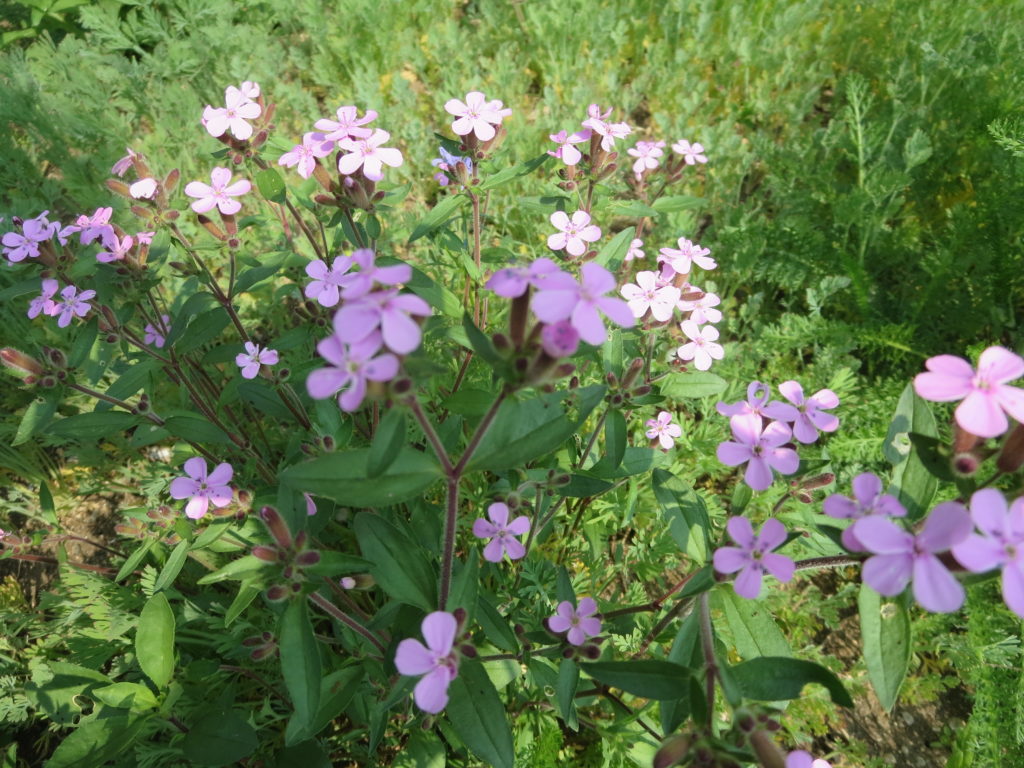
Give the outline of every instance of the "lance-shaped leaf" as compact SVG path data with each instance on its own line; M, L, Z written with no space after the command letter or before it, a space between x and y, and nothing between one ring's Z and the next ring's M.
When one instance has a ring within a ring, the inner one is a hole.
M676 700L688 695L690 672L687 668L669 661L651 660L599 662L581 664L583 671L595 680L639 697L657 700Z
M905 594L893 600L886 600L865 584L861 586L858 601L864 656L869 677L881 704L887 711L891 711L897 699L900 687L906 675L911 656L911 624L906 604Z
M290 467L281 473L280 480L288 487L332 499L343 505L355 507L379 507L393 505L418 496L432 483L442 476L441 467L432 457L407 447L400 451L392 463L376 477L368 477L368 464L370 449L336 452Z
M166 687L172 677L174 666L174 651L175 621L173 613L166 596L163 592L157 592L147 602L140 615L135 644L136 656L142 670L159 689Z
M450 699L445 713L455 733L475 755L487 765L497 768L513 768L515 760L512 736L503 703L495 688L481 664L467 661L462 664L458 675L449 687Z
M764 656L743 662L730 669L732 678L739 686L745 698L761 701L778 701L798 698L807 683L818 683L826 687L833 702L844 707L853 707L853 701L839 679L825 667L809 661L784 657L772 657Z

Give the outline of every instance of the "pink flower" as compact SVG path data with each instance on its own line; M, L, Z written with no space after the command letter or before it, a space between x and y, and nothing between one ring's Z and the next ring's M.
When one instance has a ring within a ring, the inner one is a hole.
M914 385L916 393L924 399L939 402L963 400L953 413L957 422L967 432L983 438L997 437L1008 429L1007 413L1019 422L1024 422L1024 390L1006 385L1024 374L1024 359L1003 347L993 346L981 352L976 373L966 360L952 355L941 355L928 359L925 364L928 371L915 376Z
M262 365L276 365L279 361L279 356L276 350L261 348L253 342L245 342L245 353L239 353L236 357L236 364L240 367L243 378L252 379L258 375Z
M187 477L179 477L172 480L169 490L171 497L178 500L189 499L185 509L186 516L192 519L199 519L205 516L211 503L217 508L221 508L232 502L233 490L228 486L233 476L233 469L230 463L220 463L207 475L207 462L201 457L193 457L185 462L184 469Z
M135 240L140 244L147 245L151 245L153 238L155 234L155 231L150 231L146 232L137 232L135 236Z
M651 142L649 141L638 141L636 146L627 150L627 154L637 158L633 165L633 171L638 180L645 172L656 169L660 164L659 158L663 155L664 141Z
M855 521L870 515L880 515L888 518L906 516L906 510L894 496L882 493L882 481L873 473L861 473L852 480L854 499L838 494L831 495L823 502L823 512L828 516L839 519L849 519ZM856 538L853 525L843 531L842 538L843 546L853 553L866 551L864 545Z
M682 312L691 312L688 319L699 325L707 323L716 323L722 320L721 310L713 309L721 303L720 297L713 293L705 293L701 298L694 300L679 299L677 306Z
M68 326L74 316L84 317L92 308L88 301L97 295L94 290L86 290L79 293L75 286L66 286L60 294L62 300L54 306L47 314L59 315L58 326L62 328Z
M760 533L755 535L750 521L744 516L731 517L727 524L728 534L739 547L724 546L714 551L713 564L716 571L727 574L739 571L734 583L735 592L742 597L749 599L757 599L760 593L764 574L769 573L783 583L790 581L795 571L795 563L788 557L771 552L786 541L786 529L776 518L768 518L762 526Z
M792 448L781 447L791 439L791 430L782 422L773 422L763 429L760 417L747 415L731 417L730 425L735 441L727 441L719 444L716 453L718 460L728 466L737 466L747 463L744 481L752 490L766 490L772 483L772 469L784 474L792 474L799 467L799 457Z
M459 655L453 648L459 624L451 613L436 611L427 615L422 621L421 630L427 646L413 638L403 639L398 646L395 658L395 666L401 674L411 676L423 676L414 689L414 699L418 708L432 714L440 713L448 703L448 687L458 674Z
M207 105L201 121L211 136L220 137L229 129L236 139L243 141L249 139L254 131L248 121L259 117L263 108L249 97L254 86L258 95L258 87L251 83L245 92L233 86L228 86L225 91L225 108L217 108Z
M353 106L342 106L336 110L337 121L327 118L323 118L314 123L317 129L324 132L326 139L334 141L350 138L356 139L369 137L372 132L369 128L360 127L371 122L377 118L377 112L369 109L361 119L357 115L357 108Z
M632 132L632 128L625 123L612 123L606 122L606 118L611 115L611 108L601 114L600 107L593 103L588 109L588 119L583 121L582 125L602 137L600 147L607 152L613 151L615 139L623 138Z
M195 180L185 186L185 194L198 199L191 204L191 209L197 213L206 213L216 206L222 215L233 215L241 209L241 203L233 198L246 194L251 190L251 183L244 179L232 184L231 180L232 174L229 168L222 167L215 167L211 173L212 186Z
M680 296L680 289L672 285L659 284L657 273L650 271L642 271L636 274L636 284L626 284L620 290L635 318L641 319L649 310L656 321L665 322L671 318Z
M971 497L970 511L974 524L980 534L973 533L952 548L953 555L964 567L973 572L987 572L998 568L1002 568L1002 592L1006 605L1019 616L1024 617L1024 540L1024 498L1018 498L1007 508L1006 500L998 490L987 488L975 492Z
M333 151L334 146L333 141L328 141L322 133L309 132L304 134L302 143L294 146L291 150L280 157L278 161L279 165L287 167L296 167L301 178L308 179L312 174L316 166L316 159L325 157Z
M578 348L580 340L580 334L567 319L555 323L544 325L541 331L541 346L550 357L557 359L573 355Z
M107 250L102 250L96 254L97 261L104 263L109 263L120 260L124 260L131 250L134 245L134 239L130 236L126 236L119 240L115 232L111 228L103 239L103 248Z
M710 250L692 242L681 236L678 240L679 249L667 248L660 249L660 259L668 264L676 274L688 274L692 269L693 263L705 270L714 270L717 266L715 260L709 257Z
M112 213L112 207L97 208L92 216L79 216L74 225L65 228L65 232L75 231L80 233L80 241L82 245L88 245L98 239L103 239L113 234L113 230L109 223Z
M488 515L490 522L482 517L475 520L472 533L478 538L490 540L483 552L484 557L488 562L500 563L507 552L510 560L516 560L525 556L525 547L516 537L526 534L530 528L530 522L528 516L522 515L508 523L509 509L505 503L495 502L488 507Z
M317 508L315 502L313 498L309 493L303 492L303 496L305 501L307 513L308 517L317 514ZM354 579L353 581L353 587L354 585Z
M963 604L965 593L962 586L935 554L949 550L965 540L971 532L971 521L965 508L957 502L943 502L930 513L921 532L915 536L899 527L888 519L878 515L871 515L858 520L854 525L855 536L873 556L863 564L862 578L872 589L885 596L899 595L912 580L914 597L921 606L930 611L944 613L956 611Z
M146 324L144 331L144 343L153 345L158 348L163 348L166 342L166 335L170 333L170 326L169 322L170 318L168 315L161 315L158 327L151 324Z
M252 81L244 81L238 89L243 99L249 101L253 101L259 98L261 92L259 84Z
M23 222L21 234L12 231L5 233L0 241L3 246L4 255L12 262L16 263L28 258L39 257L39 243L44 242L51 239L56 230L60 228L59 224L49 222L47 218L48 210L33 219L28 219Z
M601 633L602 621L594 615L597 613L597 604L591 597L585 597L579 601L578 607L574 608L571 602L563 601L557 606L556 614L547 620L547 626L554 633L559 633L567 632L567 639L570 644L576 646L582 645L588 638L595 637Z
M664 450L670 450L674 445L674 440L681 436L681 426L672 423L672 415L666 411L661 411L658 415L657 419L651 419L647 421L645 425L647 428L646 435L649 439L653 440L657 439Z
M830 763L822 759L816 759L809 753L803 750L791 751L787 756L785 768L831 768Z
M134 159L139 155L129 147L126 147L126 155L117 161L111 169L111 173L117 175L118 177L122 177L132 165Z
M695 143L691 145L689 141L685 140L680 140L672 145L673 151L678 154L683 155L686 164L693 165L698 163L703 164L708 162L707 157L703 154L704 148L701 144Z
M550 223L560 231L549 236L547 242L549 248L556 251L564 249L573 256L582 256L587 249L586 243L595 242L601 238L601 229L591 223L591 216L585 211L576 211L571 218L563 211L557 211L550 215Z
M336 314L334 320L335 335L345 343L359 342L379 328L385 345L393 352L403 355L409 354L419 346L422 333L419 325L411 316L428 316L431 312L429 305L421 298L413 294L401 294L395 289L365 295L357 300L347 302Z
M443 186L447 186L451 180L458 180L457 167L460 162L464 165L467 173L472 173L473 163L470 157L462 157L454 155L446 150L444 146L440 146L439 150L441 157L431 160L431 165L440 169L433 177Z
M347 175L354 174L361 167L366 178L372 181L379 181L383 179L382 164L397 168L403 164L403 156L398 149L381 146L390 138L389 132L377 129L367 138L355 139L351 138L341 139L338 143L338 148L349 153L340 156L338 162L338 171Z
M643 241L640 239L633 239L625 256L624 260L629 261L640 258L644 258L645 255L642 249L643 245Z
M56 279L42 279L42 285L41 294L31 301L27 316L32 320L40 314L50 315L55 314L56 303L52 300L59 287Z
M547 154L562 160L566 166L574 166L579 163L582 158L582 153L573 145L589 141L590 131L576 133L569 135L564 129L559 133L549 135L550 140L557 145L557 149L553 151L548 150Z
M129 194L136 199L152 199L155 195L157 190L158 184L154 178L147 177L137 181L130 185L129 190Z
M350 273L339 279L339 284L341 288L341 297L347 301L362 298L371 292L375 282L384 285L398 285L409 281L412 275L411 266L404 264L400 264L384 267L378 267L375 263L375 254L372 250L363 248L355 251L351 255L352 262L360 268L358 272Z
M718 329L709 325L699 329L696 323L691 320L685 320L680 325L682 331L691 341L678 347L677 356L684 361L693 360L696 368L701 371L705 371L710 368L713 360L722 360L725 352L720 344L716 343L719 336Z
M395 377L399 369L398 357L390 353L377 354L382 346L380 331L375 331L355 344L346 345L334 334L320 341L317 346L317 353L331 365L311 372L307 380L307 390L313 399L324 399L332 396L340 390L344 390L338 397L339 407L346 412L358 410L366 395L367 381L387 381Z
M833 432L838 429L839 421L837 417L824 411L839 406L839 398L830 389L822 389L805 400L801 385L795 381L790 380L779 385L779 390L793 405L777 402L770 404L764 413L769 417L793 424L793 432L796 439L806 444L814 443L818 438L818 431Z
M628 304L620 299L603 296L615 288L615 278L608 270L593 262L586 262L581 269L581 284L569 287L561 283L545 286L534 294L531 304L534 313L543 323L554 323L568 319L584 341L594 345L602 344L608 336L598 310L619 326L629 328L636 323Z
M498 270L487 282L485 287L505 298L514 298L523 295L531 285L535 289L558 286L572 291L576 285L575 280L567 273L562 271L555 262L548 258L544 257L535 260L527 267L509 267Z
M496 126L500 126L504 118L512 113L510 109L504 109L501 100L487 101L483 93L476 91L467 93L465 102L452 98L443 106L446 111L457 118L452 124L452 131L461 137L474 132L478 140L486 142L496 135Z
M770 388L761 382L753 381L747 387L747 400L730 404L720 401L716 404L716 409L722 416L735 416L751 414L761 417L770 397Z
M341 254L334 259L330 268L323 260L315 260L306 265L305 272L314 280L305 287L304 293L307 298L314 299L325 307L332 307L339 303L341 281L354 262L351 257Z

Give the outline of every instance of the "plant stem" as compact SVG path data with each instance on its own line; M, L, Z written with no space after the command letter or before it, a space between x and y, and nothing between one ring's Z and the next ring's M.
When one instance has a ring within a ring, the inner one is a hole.
M382 655L386 651L385 646L372 632L343 611L318 592L309 594L308 599L332 617L337 619L369 641Z
M417 398L414 394L407 402L416 420L419 424L439 461L447 477L454 474L454 467L435 429L428 419Z
M713 721L714 711L715 685L717 673L717 666L714 648L714 637L710 614L709 593L705 592L700 597L700 628L701 644L706 666L706 692L708 715L708 731Z
M441 577L439 595L439 610L445 610L450 590L454 556L454 550L460 483L458 477L449 477L447 489L446 509Z

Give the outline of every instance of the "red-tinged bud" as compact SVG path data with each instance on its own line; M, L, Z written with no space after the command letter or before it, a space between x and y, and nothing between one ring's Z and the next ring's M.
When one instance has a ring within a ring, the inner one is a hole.
M1008 473L1016 472L1024 463L1024 425L1017 424L1006 439L997 458L996 465L1001 472Z
M509 337L503 333L498 332L493 334L491 337L492 342L498 352L504 353L509 351L513 348L512 343Z
M411 379L404 376L392 381L391 386L392 393L397 396L404 396L413 390L413 383Z
M321 558L320 552L315 550L308 550L300 553L295 559L295 565L299 568L305 568L313 566L320 562Z
M228 239L228 247L233 250L237 250L240 246L240 241L237 237L233 237Z
M653 768L668 768L680 764L689 754L691 743L691 736L684 734L680 734L672 737L665 741L656 753L653 762Z
M302 530L294 538L294 547L296 551L301 551L305 549L309 539L308 531Z
M961 477L971 477L977 472L981 462L978 456L970 452L955 455L951 462L952 469L955 474Z
M288 598L290 593L288 587L281 585L274 585L266 590L265 596L268 601L273 602L279 602Z
M268 506L264 506L259 513L260 517L263 521L271 535L280 548L285 549L290 549L293 543L293 539L286 523L275 508Z
M241 165L244 161L245 158L243 154L233 154L231 157L231 163L234 165Z
M699 290L695 290L681 295L680 299L684 301L697 301L704 297L705 293Z
M562 650L562 656L566 659L570 659L574 658L576 654L575 650L571 647L567 647Z
M522 348L526 333L529 316L530 292L529 288L520 296L513 298L510 310L509 323L509 335L513 345L517 350Z
M0 350L0 361L4 366L30 374L38 376L43 373L43 369L40 363L33 358L19 351L12 348L4 348Z
M105 184L109 190L127 199L132 199L129 190L129 185L121 181L114 179L108 179Z
M795 498L800 502L804 504L810 504L814 501L812 496L805 491L801 490L795 493Z
M576 366L572 363L567 362L558 365L555 369L555 376L558 378L563 378L572 374L575 370ZM570 388L573 388L571 382L570 383Z
M236 217L232 214L225 214L221 213L221 218L225 226L226 231L229 236L233 236L237 234L238 230Z
M333 437L328 435L322 437L321 442L324 451L329 452L333 452L336 447L336 442Z
M266 562L273 563L280 561L280 553L278 549L271 547L260 545L258 545L253 547L251 554L255 557Z
M596 179L599 181L603 180L613 175L617 171L618 167L616 163L611 163L603 169Z
M652 391L652 387L649 385L642 385L634 389L629 395L633 398L639 398L644 396L648 394Z
M610 386L615 388L618 384L618 379L614 372L609 372L605 375L606 383Z
M254 650L250 654L251 660L257 662L277 656L279 653L279 648L275 645L267 645Z
M636 379L643 369L644 365L644 358L636 357L631 362L623 377L622 384L622 388L630 388Z
M321 205L336 207L339 206L339 201L334 196L326 194L318 193L313 198L315 202Z
M464 186L468 184L470 180L470 173L465 163L460 160L460 161L456 163L454 170L455 177L458 183Z
M104 342L108 344L116 344L119 340L119 336L115 333L108 333L104 338Z
M273 128L269 124L276 110L276 103L269 103L263 112L262 117L263 122L268 125L268 129ZM263 98L261 93L260 99L261 103Z
M262 146L267 140L269 136L269 132L266 130L260 130L250 141L251 145L255 148Z
M478 654L477 649L472 645L468 643L464 643L459 646L459 648L461 655L467 658L473 659L477 658Z
M154 212L150 209L137 205L132 205L130 208L131 212L138 218L148 221L154 218Z
M954 434L953 453L956 454L968 452L979 442L980 438L964 429L958 423L954 423Z
M786 759L782 752L765 730L756 730L750 734L750 744L762 768L786 768Z
M39 378L39 386L43 388L49 389L53 388L57 385L57 381L55 377L51 375L47 375Z
M835 475L832 473L824 473L801 481L800 485L803 489L810 490L814 490L822 488L832 484L835 480Z
M180 216L180 211L174 209L170 209L163 212L163 216L166 221L172 222L177 220Z
M167 193L172 192L176 187L180 179L180 170L176 168L170 171L166 176L161 186Z
M198 214L197 218L200 224L212 235L219 240L223 241L227 239L225 234L213 221L203 214Z
M581 654L586 658L593 661L598 659L601 654L601 650L599 646L592 644L587 644L580 647Z
M457 623L457 635L462 633L465 624L467 619L467 613L465 609L460 606L451 612Z
M302 589L302 584L298 582L294 582L290 584L290 590L293 595L300 593Z
M571 476L567 473L561 473L552 477L549 484L552 487L560 487L569 484L571 481Z

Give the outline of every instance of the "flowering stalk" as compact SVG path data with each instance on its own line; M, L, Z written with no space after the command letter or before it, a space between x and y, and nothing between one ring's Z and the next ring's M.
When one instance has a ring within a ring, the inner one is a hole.
M383 655L386 650L384 644L368 629L347 614L318 592L313 592L308 597L309 601L317 606L334 618L340 621L370 642Z
M714 635L711 620L709 600L709 592L704 592L700 598L700 629L701 645L706 667L706 692L709 732L713 722L714 712L715 684L718 671L714 647Z

